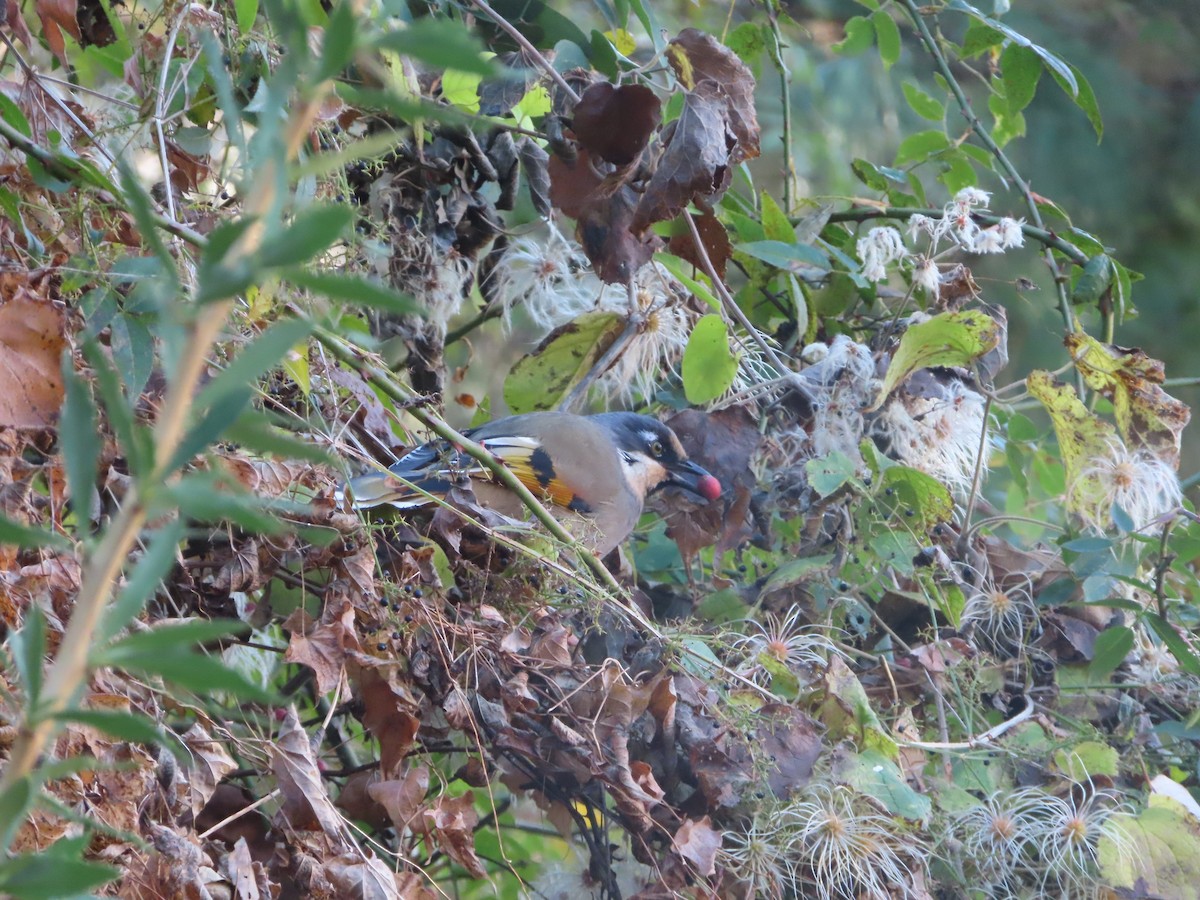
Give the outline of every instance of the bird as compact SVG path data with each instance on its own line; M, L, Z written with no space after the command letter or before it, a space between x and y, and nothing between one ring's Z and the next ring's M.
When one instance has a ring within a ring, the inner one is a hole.
M626 540L639 520L646 498L658 489L673 485L711 502L721 495L720 481L689 458L674 431L653 417L629 412L614 412L585 415L546 411L501 418L462 433L487 449L548 507L582 545L603 557ZM522 517L527 510L518 496L494 478L492 471L445 440L435 440L414 448L386 470L351 478L344 490L352 508L361 510L387 504L402 509L415 509L435 503L428 495L443 494L467 477L481 506L510 517Z

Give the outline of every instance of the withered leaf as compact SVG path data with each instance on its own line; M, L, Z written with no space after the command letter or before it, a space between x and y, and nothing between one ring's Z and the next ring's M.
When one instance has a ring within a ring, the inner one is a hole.
M318 693L326 694L336 688L342 677L348 650L359 648L354 626L354 610L349 602L343 601L340 610L326 610L327 620L308 630L294 615L288 619L292 631L285 657L286 662L298 663L310 667L315 673Z
M686 819L675 834L672 840L674 851L694 866L699 875L707 877L715 873L715 855L722 845L722 835L711 827L711 817L705 816L699 820Z
M400 896L395 875L386 863L374 856L365 856L361 852L348 854L325 862L326 875L338 892L337 896L362 900L397 900Z
M723 98L730 129L736 140L730 159L732 166L760 155L760 130L757 122L754 98L755 80L750 70L735 53L706 33L694 28L683 29L668 46L668 59L680 80L691 91L708 82L714 94Z
M269 746L272 771L276 777L282 800L279 815L288 828L302 830L317 827L338 846L346 845L342 820L325 789L307 732L301 726L293 706L281 724L279 735Z
M396 829L400 832L411 826L422 826L421 821L415 821L423 811L425 798L429 785L429 768L424 765L419 765L408 771L401 779L376 782L368 786L367 793L374 800L383 806Z
M473 792L468 792L458 797L440 796L432 809L426 810L424 816L428 827L443 850L456 862L465 868L473 878L485 878L487 873L475 852L474 839L474 829L478 822L478 814L475 810Z
M60 357L65 345L63 313L49 302L18 297L0 307L0 426L23 428L42 428L54 425L64 396L64 387L60 367Z
M363 723L380 742L381 770L386 777L395 772L414 743L420 724L420 718L416 715L419 705L407 687L395 684L374 668L361 667L357 677L358 687L364 706Z
M661 102L651 88L638 84L628 84L617 87L608 82L596 82L585 91L575 109L572 128L580 145L590 153L615 165L624 166L634 161L646 147L652 134L661 122Z
M630 226L634 232L641 233L655 223L672 219L694 201L706 206L716 202L731 181L732 152L738 143L730 130L725 101L705 82L685 95L683 109L670 134L657 166L637 204Z
M710 211L698 216L685 212L683 216L690 216L695 224L705 251L719 277L724 278L728 261L732 257L733 247L725 225ZM686 229L671 237L668 243L668 251L690 263L698 270L705 271L704 262L695 245L690 229ZM681 216L680 221L687 222Z

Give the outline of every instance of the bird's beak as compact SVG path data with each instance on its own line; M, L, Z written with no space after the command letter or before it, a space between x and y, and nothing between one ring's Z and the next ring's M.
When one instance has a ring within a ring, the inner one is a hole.
M692 492L709 501L715 500L721 495L722 487L719 481L704 468L689 460L673 464L668 469L668 477L662 485L672 485Z

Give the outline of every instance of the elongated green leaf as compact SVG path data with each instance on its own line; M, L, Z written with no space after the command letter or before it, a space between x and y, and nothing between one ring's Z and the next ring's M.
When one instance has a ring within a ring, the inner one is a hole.
M511 411L518 413L554 408L584 377L626 328L626 319L617 313L593 312L582 315L551 333L535 351L523 357L511 370L504 383L504 398Z
M690 404L701 404L709 402L725 393L731 386L737 371L737 358L730 348L728 330L724 320L717 314L709 314L702 317L696 324L690 336L682 358L681 371L685 394Z
M1058 73L1056 69L1051 69L1051 74L1062 89L1086 115L1096 134L1098 142L1103 136L1103 123L1097 100L1090 84L1080 71L1073 65L1067 66L1075 80L1076 92L1072 92L1070 83Z
M941 130L927 130L910 135L901 141L896 153L895 164L899 166L909 163L923 161L928 158L951 147L950 141Z
M173 503L185 517L204 522L232 522L251 532L265 534L277 534L285 532L289 528L277 517L293 506L301 508L302 504L290 504L280 500L259 498L209 472L193 472L176 483L160 490L156 497L165 504L164 511L170 509Z
M1107 628L1097 636L1094 646L1092 659L1089 665L1089 676L1093 682L1099 682L1108 677L1125 659L1134 646L1134 633L1129 627L1121 625Z
M242 348L235 359L200 392L196 402L199 408L209 407L228 395L242 392L256 383L259 378L276 366L286 353L308 336L312 328L312 324L303 319L293 318L280 320L269 327L253 341Z
M351 205L315 204L298 213L290 225L282 231L271 235L265 239L258 255L258 264L268 267L278 267L293 266L309 262L338 240L354 219L355 211Z
M82 351L95 377L95 382L109 422L125 455L131 474L137 475L147 473L153 460L151 455L144 453L144 442L135 437L137 427L132 409L121 389L119 376L95 338L87 337L83 342Z
M26 711L31 719L35 718L35 711L40 699L42 684L42 670L45 651L45 621L40 607L36 604L30 604L26 611L21 629L9 635L8 642L14 665L25 694Z
M91 501L95 487L99 442L97 438L97 417L93 400L86 384L75 372L70 356L65 354L62 361L62 372L65 385L65 399L59 424L59 442L65 465L69 494L77 522L76 528L80 534L89 531L88 524L91 514Z
M5 517L0 515L0 543L25 548L36 549L46 547L62 550L70 547L70 541L61 535L42 529L21 524Z
M16 831L23 823L26 815L33 802L34 794L29 777L23 777L12 783L0 796L0 852L5 852L11 844Z
M225 437L245 449L262 454L273 454L282 458L307 461L317 464L329 465L337 468L343 465L336 456L322 447L294 435L282 425L283 421L274 422L268 414L253 409L245 412L226 430Z
M242 411L249 402L253 393L251 388L247 386L240 389L232 389L219 396L205 411L201 419L190 428L175 450L164 470L164 474L174 472L194 457L205 450L241 415Z
M496 66L482 57L484 48L471 34L463 24L445 19L424 18L409 24L406 28L392 30L379 40L378 46L420 60L433 68L442 69L448 68L484 77L496 75Z
M142 238L162 264L166 277L174 283L173 287L178 288L178 280L174 260L162 238L156 222L152 199L142 186L136 175L122 156L117 161L122 195L126 202L126 207L133 216Z
M164 526L150 538L149 546L137 563L127 581L114 602L107 610L97 634L97 644L103 644L120 632L126 625L139 615L148 600L174 564L179 545L184 535L184 522L178 518Z
M765 240L739 244L735 246L735 251L746 254L781 269L794 272L804 267L829 269L829 259L818 249L808 244L788 243L776 240Z
M1007 104L1010 115L1018 114L1027 107L1034 97L1043 68L1041 60L1033 50L1015 43L1010 43L1003 52L1000 61Z
M964 0L949 0L947 8L965 13L990 28L1003 34L1005 38L1020 46L1028 48L1038 55L1050 70L1063 79L1073 100L1078 96L1079 88L1071 67L1052 53L1029 40L1023 35L998 20L988 16Z
M424 310L411 296L400 293L377 281L353 276L316 272L299 269L290 269L282 273L285 280L322 295L367 307L376 308L398 315L423 314Z
M55 714L53 718L59 721L72 722L95 728L119 739L132 742L155 745L164 743L164 736L152 720L145 716L128 712L113 710L68 709Z
M82 896L92 889L108 883L120 875L120 870L111 866L64 857L56 843L39 854L24 854L0 863L0 892L20 900L55 900Z
M1182 669L1193 676L1200 676L1200 660L1185 640L1179 634L1171 624L1157 614L1147 612L1144 617L1151 627L1171 652Z
M765 235L769 241L793 244L797 242L794 228L784 212L769 193L763 191L761 195L761 207L762 223Z
M320 64L315 75L316 80L321 81L332 78L340 73L351 61L355 52L357 33L354 6L346 1L336 5L330 14L328 23L325 28L322 40Z
M886 69L890 69L899 59L901 51L901 37L897 24L887 10L881 9L872 14L871 21L874 28L881 59Z

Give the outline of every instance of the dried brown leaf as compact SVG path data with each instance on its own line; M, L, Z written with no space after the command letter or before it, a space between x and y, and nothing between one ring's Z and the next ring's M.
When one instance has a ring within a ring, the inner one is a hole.
M475 810L473 792L468 792L458 797L439 796L432 809L424 811L425 823L445 853L465 869L473 878L486 878L486 871L475 852L474 839L474 830L479 820Z
M272 771L276 778L282 801L278 816L287 828L301 830L318 828L338 846L348 846L349 842L345 835L343 821L327 794L307 732L301 726L293 706L281 724L279 736L269 745Z
M61 311L49 302L22 297L0 306L0 425L21 428L45 428L55 424L63 399L64 387L60 367L61 354L66 345L64 333L65 322Z
M292 620L304 618L302 609L288 619L285 628L292 631L284 661L306 665L315 672L318 693L327 694L341 682L349 650L359 651L358 638L355 629L355 610L347 601L342 601L340 608L326 607L323 621L308 631L301 622Z
M672 840L673 849L684 859L691 863L702 878L714 875L716 854L722 843L722 835L712 828L710 817L705 816L698 820L686 819L675 834Z
M754 98L755 80L750 70L733 51L721 44L709 35L693 28L683 30L668 46L668 59L684 86L690 90L698 89L707 83L714 94L721 97L725 104L730 130L736 141L730 155L730 161L733 165L758 156L760 152L760 130L757 122Z
M400 894L395 872L379 858L372 856L364 857L361 852L347 854L325 862L326 875L337 891L337 896L354 900L398 900Z
M42 23L47 42L51 50L65 67L71 66L66 54L65 40L62 34L63 29L77 42L81 42L81 36L77 21L77 7L76 0L35 0L35 10Z
M584 92L574 111L572 129L581 146L593 155L619 166L627 165L639 157L647 145L652 134L661 122L661 102L651 88L638 84L615 86L607 82L596 82Z
M377 782L368 786L367 792L372 799L383 806L397 831L402 833L406 829L412 827L422 828L425 822L420 817L425 808L425 799L429 786L429 768L424 765L419 765L406 772L400 779Z

